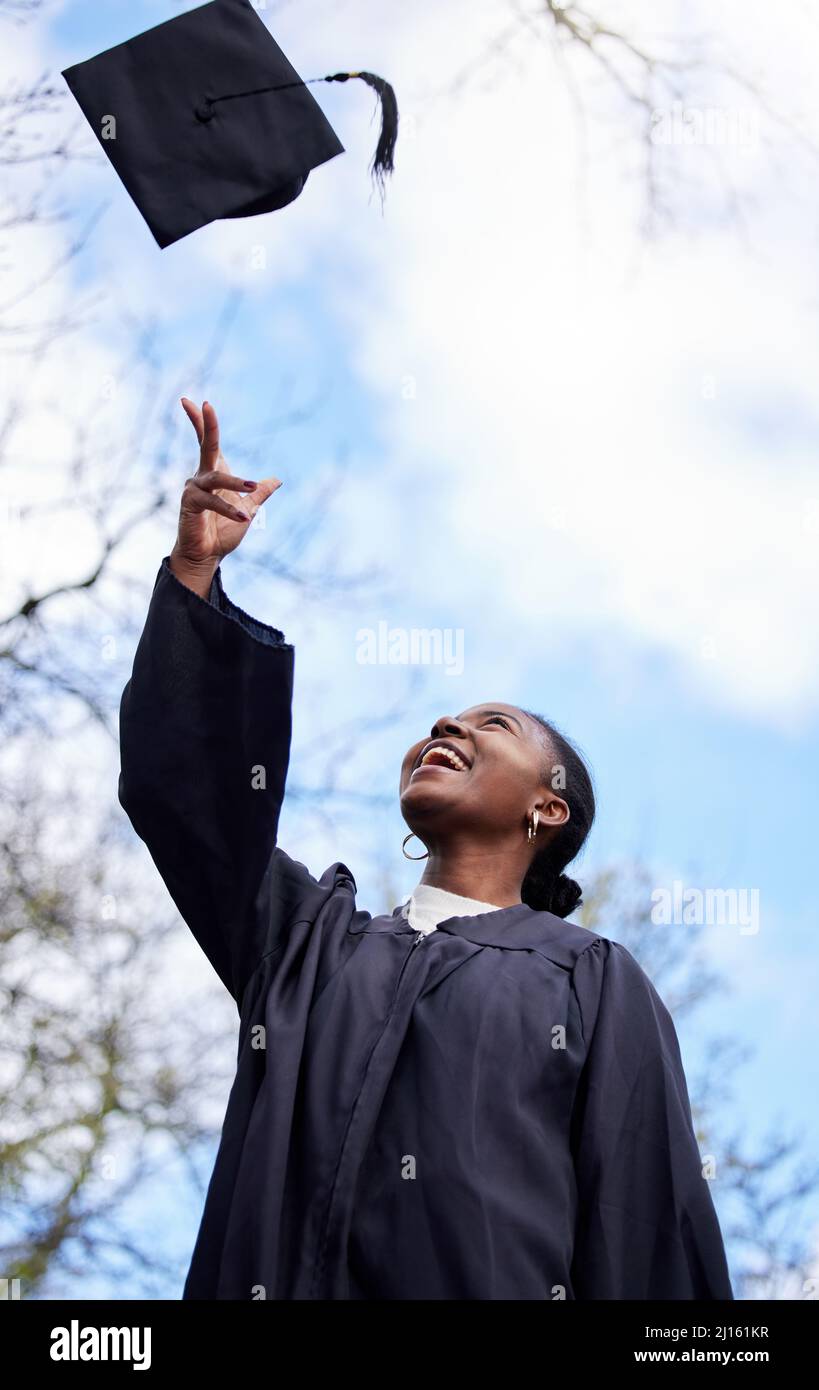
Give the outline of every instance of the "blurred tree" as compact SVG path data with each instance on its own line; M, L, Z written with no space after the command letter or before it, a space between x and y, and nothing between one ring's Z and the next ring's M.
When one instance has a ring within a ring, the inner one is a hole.
M714 215L730 218L742 239L749 239L754 206L731 150L754 148L766 157L768 176L777 181L803 156L812 175L819 162L819 145L813 125L800 111L796 94L770 82L758 63L744 55L741 33L732 32L728 42L709 16L708 29L700 30L697 13L687 8L650 5L629 0L501 0L495 33L485 47L468 61L438 96L446 102L473 82L486 87L498 70L516 70L534 54L553 63L551 76L564 84L574 116L574 130L561 129L561 141L573 135L582 201L593 162L613 166L642 186L641 230L648 235L698 223L707 205ZM781 158L784 139L787 159Z
M753 1049L724 1033L705 1036L697 1027L697 1049L705 1058L697 1071L687 1070L692 1109L701 1154L716 1160L712 1191L728 1249L736 1298L805 1298L816 1273L816 1231L810 1227L819 1187L819 1165L808 1151L804 1135L777 1126L761 1141L749 1136L748 1127L727 1122L738 1113L733 1079L739 1067L752 1059ZM692 1018L706 1001L729 988L726 979L707 965L704 925L660 926L651 921L653 880L648 865L638 863L614 865L593 875L578 918L582 926L618 941L634 955L652 980L675 1020L683 1051Z
M77 812L71 796L59 796L29 769L3 780L0 816L0 1081L4 1096L0 1153L0 1264L4 1277L20 1280L20 1297L71 1297L73 1281L94 1280L99 1296L160 1297L177 1288L191 1251L166 1238L161 1219L145 1220L145 1206L163 1189L169 1212L186 1192L191 1209L205 1177L213 1138L221 1119L217 1106L231 1079L232 1061L230 1012L213 991L190 993L174 964L175 913L150 894L120 825L99 826Z

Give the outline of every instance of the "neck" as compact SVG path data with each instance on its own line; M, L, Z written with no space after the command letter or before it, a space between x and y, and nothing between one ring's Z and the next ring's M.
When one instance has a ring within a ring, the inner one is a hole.
M422 884L438 888L499 907L515 906L521 902L520 890L523 878L519 865L509 862L509 855L495 860L482 849L472 855L468 852L451 853L430 849L421 880Z

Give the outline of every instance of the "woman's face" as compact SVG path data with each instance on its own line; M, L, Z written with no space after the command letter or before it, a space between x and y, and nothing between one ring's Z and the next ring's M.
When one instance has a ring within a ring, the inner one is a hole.
M506 832L525 834L527 819L536 806L544 823L557 825L568 819L568 808L545 779L552 760L546 733L536 721L516 706L495 703L473 707L457 716L444 715L435 722L429 735L412 745L403 760L400 782L400 804L406 824L422 838L425 832L464 830L494 834Z

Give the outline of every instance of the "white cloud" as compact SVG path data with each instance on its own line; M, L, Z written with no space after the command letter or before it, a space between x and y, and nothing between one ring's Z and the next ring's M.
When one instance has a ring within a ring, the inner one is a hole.
M624 128L622 110L591 127L593 153L585 197L577 192L580 151L568 90L544 46L531 39L463 85L455 82L508 26L511 11L499 0L481 4L418 5L400 12L355 2L341 10L312 6L310 26L293 6L263 16L305 76L355 63L385 73L398 89L404 125L383 219L365 175L376 137L371 93L347 87L314 89L344 138L347 154L314 172L298 202L274 217L215 225L160 254L122 205L113 206L97 245L113 284L126 263L133 296L161 317L237 279L257 288L259 326L284 312L278 289L308 275L344 328L352 362L384 407L378 428L389 464L388 485L409 494L403 517L430 500L414 584L446 584L468 614L470 588L491 576L498 608L566 643L605 628L637 653L662 655L677 663L681 681L724 706L779 724L814 714L819 700L818 580L819 498L813 431L813 397L819 358L810 224L794 226L795 211L812 207L813 184L800 183L795 144L779 141L780 163L794 162L791 203L762 149L720 151L727 172L753 206L754 255L745 251L713 187L702 202L703 228L696 241L678 233L650 245L641 239L639 147ZM728 4L719 19L726 46L741 45L744 64L770 72L775 99L810 118L817 36L795 1L783 34L782 16ZM14 446L42 482L61 461L56 419L48 410L67 371L74 403L79 382L96 392L109 360L104 340L87 332L36 388L42 397ZM27 238L29 269L59 249L56 228ZM597 113L606 110L604 88L591 68L582 78ZM707 150L679 153L687 177L709 167ZM268 270L252 280L247 258L257 244L268 248ZM50 570L56 553L50 543L17 559ZM41 62L32 26L20 36L29 67ZM46 294L55 310L71 287L57 279ZM416 400L401 397L412 378Z
M612 131L609 164L592 168L586 243L577 194L577 149L570 133L570 102L546 51L529 50L485 91L473 84L427 112L402 146L385 222L352 225L342 248L359 269L335 288L359 370L382 396L387 451L410 488L438 502L423 535L430 555L445 553L450 574L471 576L490 558L500 603L568 637L601 624L678 662L681 678L726 707L788 724L814 712L819 702L819 493L813 433L813 400L819 362L813 282L814 247L782 220L807 194L797 148L767 123L778 157L793 160L792 206L765 206L781 190L765 148L719 150L721 165L757 209L752 228L757 250L745 252L729 213L714 217L718 188L709 189L701 211L710 218L695 240L679 233L649 245L639 238L639 170L626 180L622 170L639 148ZM411 90L416 71L433 83L466 66L483 45L473 26L468 42L456 8L445 27L436 10L434 44L427 30L427 14L416 7L375 44L382 70ZM786 108L816 54L817 35L809 28L797 35L804 63L773 95ZM773 39L759 10L739 43L751 65ZM416 405L395 408L402 382L417 379ZM707 183L709 152L685 152L687 172L697 156ZM498 32L505 5L485 8ZM333 26L350 35L350 9ZM322 30L326 52L341 40ZM783 57L772 44L772 72Z

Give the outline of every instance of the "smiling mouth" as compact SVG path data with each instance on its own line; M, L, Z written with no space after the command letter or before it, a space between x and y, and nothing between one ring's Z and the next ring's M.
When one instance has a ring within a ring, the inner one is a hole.
M425 752L417 764L414 772L424 768L434 767L459 772L463 772L469 770L469 764L453 749L445 745L436 745Z

